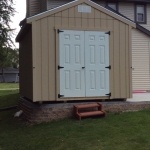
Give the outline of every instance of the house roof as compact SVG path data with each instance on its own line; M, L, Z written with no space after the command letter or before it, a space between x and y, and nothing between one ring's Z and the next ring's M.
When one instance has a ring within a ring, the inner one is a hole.
M150 36L150 30L147 29L140 25L141 24L135 23L136 24L136 28L149 36ZM108 6L105 7L110 10L123 17L133 22L132 20L123 15L117 11L116 11Z
M14 68L6 67L8 68L4 68L3 71L5 73L11 74L15 74L19 73L19 69L15 68ZM2 68L0 68L0 73L2 73Z
M26 19L23 20L24 24L22 24L21 28L16 38L16 42L19 42L24 36L31 28L31 26L33 25L29 24L26 23ZM21 22L20 25L22 22L21 20Z

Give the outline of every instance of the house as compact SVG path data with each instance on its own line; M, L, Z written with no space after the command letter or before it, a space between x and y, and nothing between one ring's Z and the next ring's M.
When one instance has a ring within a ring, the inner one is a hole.
M13 68L11 68L7 67L9 68L4 68L3 70L5 81L6 82L19 82L19 69ZM2 71L1 67L0 70L0 82L3 82Z
M21 29L16 39L20 46L20 92L22 96L34 102L53 101L84 100L107 99L124 99L132 97L132 63L131 54L132 46L131 42L132 36L132 29L136 27L136 23L125 17L118 14L113 11L102 6L90 0L76 0L49 10L30 16L30 12L28 13L29 17L20 23ZM37 10L42 10L38 8Z

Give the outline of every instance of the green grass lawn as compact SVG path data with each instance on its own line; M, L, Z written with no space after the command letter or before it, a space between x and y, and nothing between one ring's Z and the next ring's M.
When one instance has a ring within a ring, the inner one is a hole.
M46 123L30 124L22 120L23 119L13 118L14 113L18 110L14 109L15 110L3 111L0 112L0 150L150 150L150 110L146 110L137 112L129 112L117 114L107 114L107 118L90 118L84 119L80 121L73 119L67 119ZM6 97L4 96L5 100L0 97L0 107L4 106L3 102L7 100L7 105L12 105L12 102L9 101L12 95ZM16 93L13 98L15 104L18 99L18 94Z
M15 88L19 88L19 83L0 83L0 89L4 89Z

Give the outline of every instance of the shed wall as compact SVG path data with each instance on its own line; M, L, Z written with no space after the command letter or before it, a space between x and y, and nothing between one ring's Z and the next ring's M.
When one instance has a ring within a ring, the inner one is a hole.
M22 40L21 39L19 50L19 60L20 66L19 66L20 82L20 93L21 95L26 97L30 99L33 99L33 76L32 69L33 71L32 58L32 35L31 31L32 30L28 31Z
M91 13L78 13L77 8L79 6L75 6L68 9L66 9L60 12L33 22L33 32L34 36L33 47L34 47L33 52L35 56L34 60L35 68L35 72L34 77L37 82L34 86L35 87L34 92L34 101L51 101L58 100L57 95L59 91L59 71L57 70L57 66L59 63L59 59L58 35L55 29L76 30L86 30L107 31L111 31L110 40L110 65L113 67L110 71L110 90L112 94L112 98L126 98L131 97L131 68L130 70L131 64L131 42L128 41L131 39L131 27L128 25L120 21L115 19L104 13L98 10L93 8Z

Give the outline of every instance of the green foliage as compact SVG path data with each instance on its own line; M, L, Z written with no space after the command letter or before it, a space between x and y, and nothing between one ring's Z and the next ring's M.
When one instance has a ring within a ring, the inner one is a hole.
M13 43L11 39L11 38L13 35L13 29L11 29L10 25L9 25L11 21L11 17L14 16L15 11L13 7L14 5L13 0L0 0L0 50L1 52L2 48L7 47L11 47L11 46Z
M8 47L7 49L6 47L0 50L0 68L12 67L17 68L18 68L19 60L19 50L17 49L12 49Z
M18 68L19 66L19 50L17 49L13 49L9 47L3 47L0 51L0 67L2 70L3 82L5 82L5 80L3 70L4 68L9 67Z

